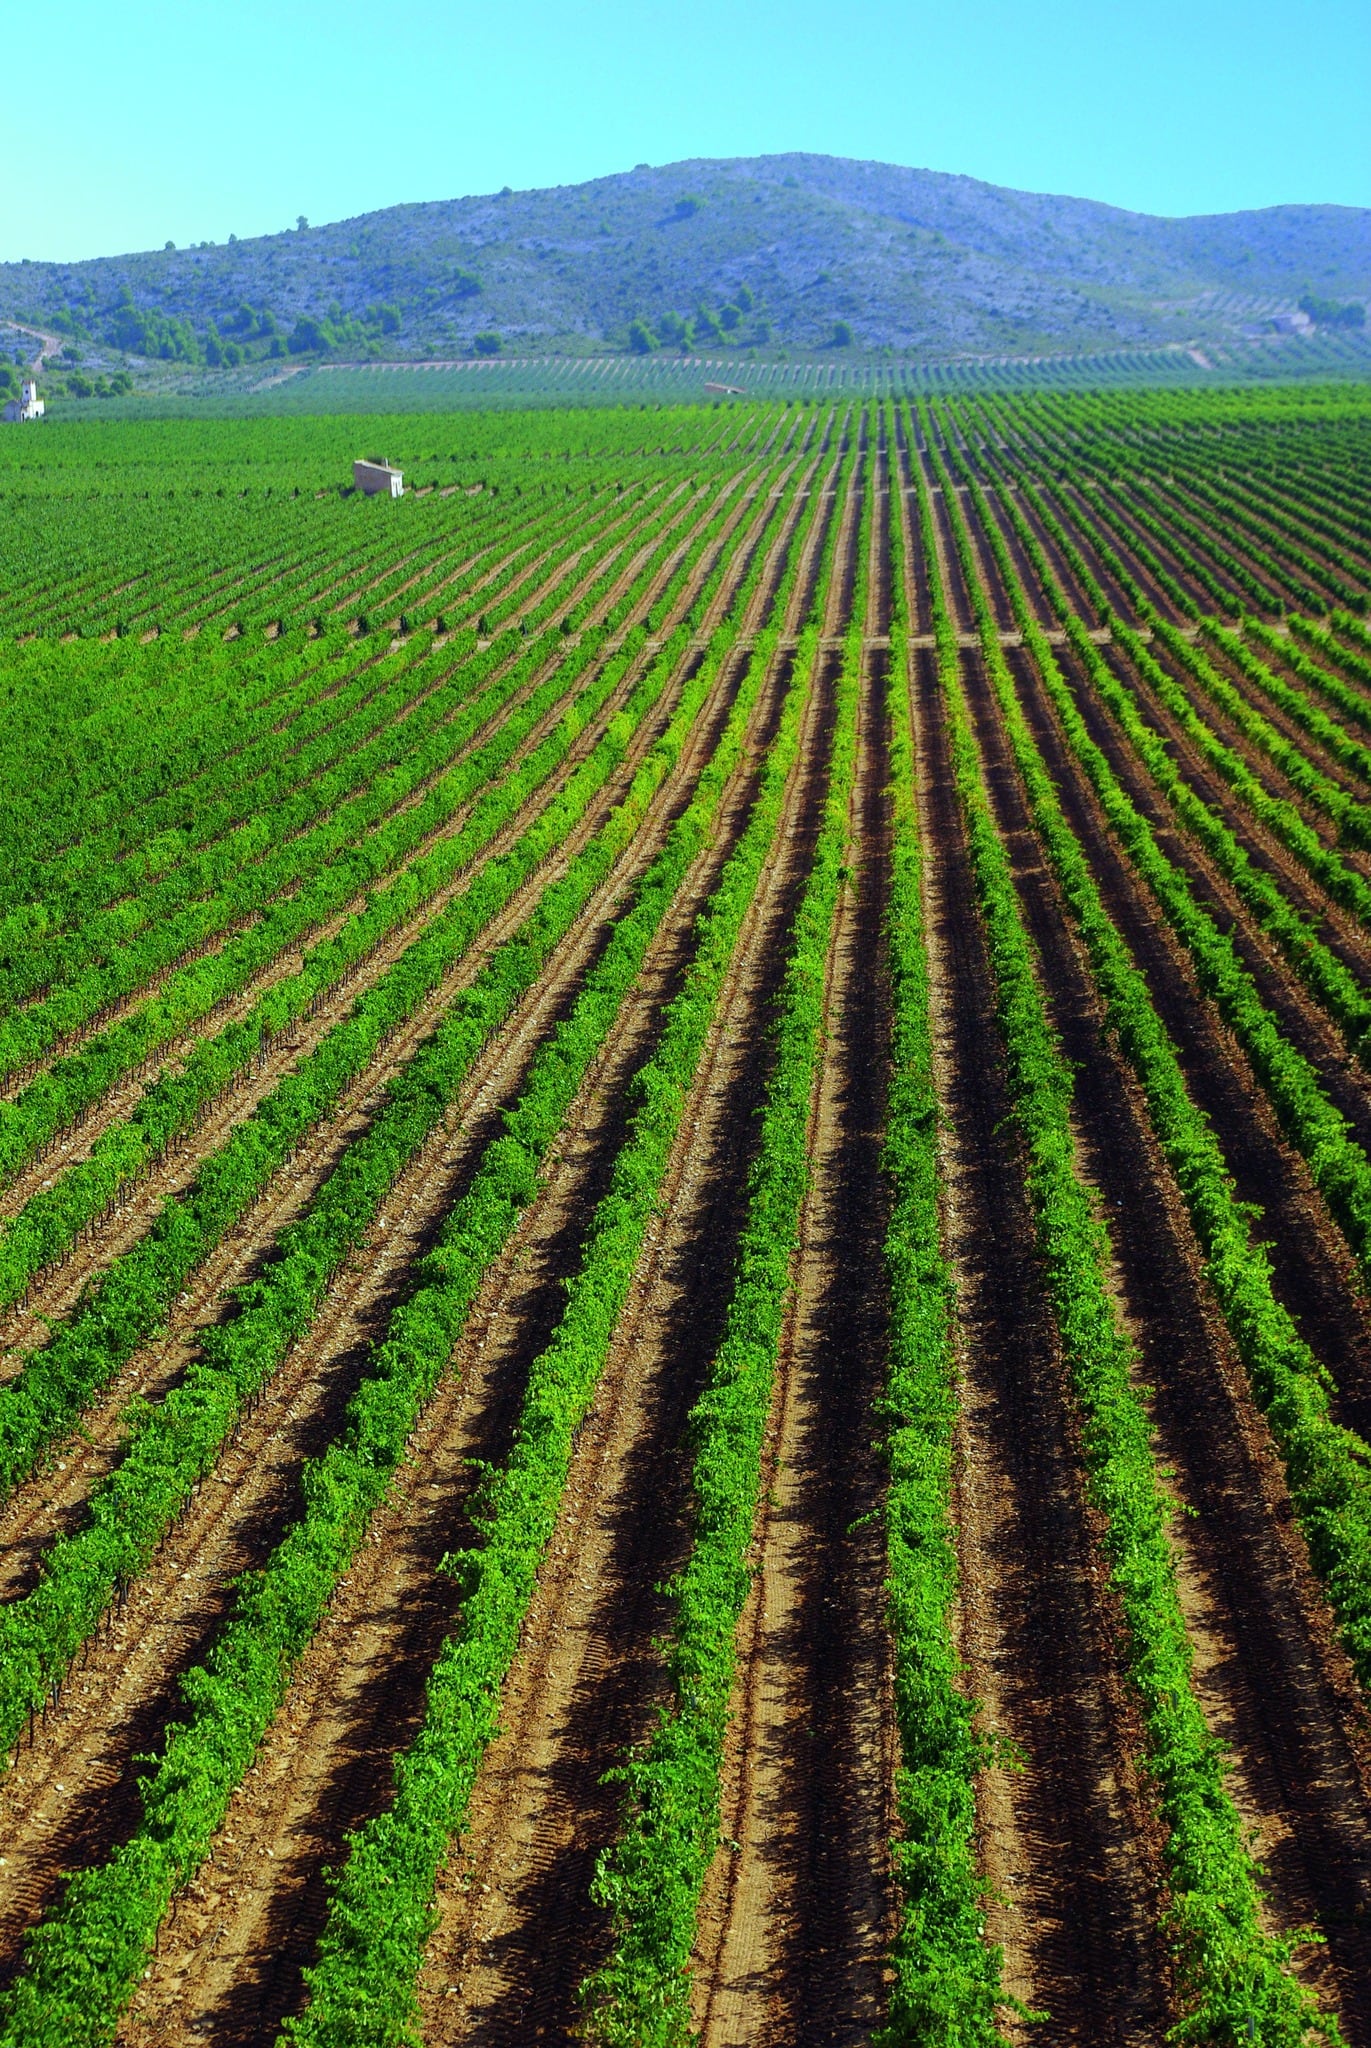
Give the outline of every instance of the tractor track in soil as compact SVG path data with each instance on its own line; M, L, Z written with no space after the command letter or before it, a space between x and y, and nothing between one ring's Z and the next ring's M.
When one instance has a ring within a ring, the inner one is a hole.
M417 1430L411 1457L295 1675L286 1710L268 1733L250 1780L235 1797L215 1855L183 1902L150 1978L127 2018L123 2039L141 2045L181 2040L190 2026L223 2043L268 2042L302 1997L301 1968L309 1961L327 1909L322 1870L343 1854L343 1835L385 1801L394 1751L419 1725L428 1673L459 1608L460 1594L436 1568L444 1551L470 1539L465 1517L474 1457L498 1457L514 1420L525 1370L555 1323L561 1292L622 1136L626 1082L644 1056L687 954L695 915L739 825L756 762L742 765L727 794L721 839L697 860L600 1055L585 1082L543 1176L539 1194L482 1284L454 1360ZM771 702L760 708L769 727Z
M868 682L861 714L851 865L855 880L840 899L829 962L822 1059L814 1096L809 1189L803 1209L792 1306L779 1354L755 1551L758 1575L741 1625L736 1703L725 1752L720 1832L725 1843L704 1890L696 1952L696 2019L708 2048L757 2043L858 2043L869 2039L882 2014L895 1907L889 1861L896 1749L884 1585L887 1562L880 1511L885 1486L874 1411L884 1384L886 1313L883 1266L876 1252L886 1233L881 1157L889 994L871 964L880 958L886 845L884 691Z
M94 1273L146 1231L163 1199L192 1181L200 1157L261 1100L313 1047L405 948L467 887L477 866L503 853L550 801L557 785L591 749L641 673L641 659L569 752L565 762L482 853L479 860L436 893L320 999L313 1012L272 1042L265 1054L186 1135L169 1160L135 1182L106 1219L85 1232L76 1249L35 1280L23 1304L0 1316L0 1340L9 1354L41 1340L43 1321L68 1312ZM100 1105L7 1189L2 1205L18 1207L55 1178L58 1168L86 1157L102 1132L136 1105L153 1068L153 1061L104 1097ZM299 968L302 949L298 944L284 951L245 991L221 1004L213 1014L216 1027L245 1016L269 985ZM510 765L526 758L565 711L568 699L560 699L521 743ZM740 561L711 602L705 629L716 628L745 569ZM307 936L311 946L330 938L367 900L360 895ZM463 827L469 804L426 839L411 858L419 857ZM672 608L667 632L688 607L708 571L704 564ZM519 694L521 698L543 682L556 665L552 659ZM187 1051L195 1038L189 1033L172 1050ZM649 590L634 609L640 614L652 602ZM755 523L757 538L765 521L765 510Z
M1110 911L1149 984L1152 998L1177 1050L1191 1096L1210 1118L1241 1199L1256 1203L1264 1214L1260 1234L1269 1244L1275 1289L1319 1358L1331 1368L1338 1390L1335 1407L1340 1419L1363 1435L1371 1433L1371 1314L1350 1252L1297 1151L1283 1138L1270 1105L1241 1048L1197 985L1192 964L1104 822L1095 799L1063 741L1028 660L1018 652L1010 656L1028 722L1047 762L1070 824L1080 837ZM1130 795L1140 795L1128 752L1090 701L1090 693L1069 658L1061 664L1095 736ZM1302 1046L1315 1060L1334 1100L1350 1114L1365 1115L1342 1062L1317 1055L1318 1042L1311 1031ZM1264 995L1276 995L1282 1018L1298 1019L1301 1009L1289 979L1283 981L1254 945L1246 955ZM1201 897L1219 896L1185 840L1167 830L1163 819L1160 842L1170 857L1197 881Z
M1116 1658L1117 1627L1083 1494L1065 1370L1044 1290L1001 1058L986 1056L998 1039L993 984L979 920L932 656L918 655L914 696L928 881L935 1071L948 1125L943 1137L946 1241L958 1288L962 1406L956 1450L955 1513L961 1562L960 1643L968 1690L981 1704L980 1725L1018 1747L1022 1769L992 1763L977 1782L977 1818L990 1939L1003 1945L1006 1988L1053 2018L1019 2036L1045 2046L1158 2048L1167 2022L1169 1984L1157 1941L1157 1843L1132 1765L1139 1734Z
M21 1747L0 1790L0 1826L12 1881L0 1941L11 1963L22 1930L40 1911L60 1869L89 1861L117 1840L137 1810L130 1762L175 1711L178 1675L204 1651L228 1609L232 1577L262 1560L281 1534L295 1502L299 1466L333 1435L372 1341L401 1294L414 1259L421 1255L545 1032L568 1007L631 879L622 861L585 909L539 984L478 1060L457 1101L393 1188L369 1237L335 1281L319 1315L240 1423L199 1494L69 1678L61 1707L41 1720L32 1743ZM663 786L627 864L633 873L648 859L682 785L679 769ZM365 1100L333 1135L332 1157L364 1127L379 1090L374 1067ZM267 1232L244 1231L236 1269L220 1285L238 1282L268 1248ZM180 1328L152 1350L156 1359L179 1349L182 1364L194 1335ZM557 865L563 866L594 827L590 823L573 835Z
M1182 1199L1150 1133L1145 1104L1115 1045L1106 1040L1089 966L1072 934L1036 835L981 663L967 663L968 686L993 802L1049 994L1049 1009L1074 1075L1073 1117L1081 1166L1111 1227L1114 1280L1126 1322L1136 1342L1166 1482L1188 1511L1172 1521L1170 1536L1195 1663L1196 1688L1211 1729L1231 1746L1235 1767L1228 1783L1266 1869L1266 1924L1283 1933L1308 1924L1325 1933L1329 1946L1301 1952L1301 1974L1342 2017L1351 2043L1371 2043L1371 1727L1294 1521L1279 1459L1208 1284Z

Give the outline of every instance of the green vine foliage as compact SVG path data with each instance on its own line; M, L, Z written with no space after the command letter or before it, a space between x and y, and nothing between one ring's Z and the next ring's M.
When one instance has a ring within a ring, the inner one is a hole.
M591 2036L611 2048L679 2043L689 2030L689 1965L702 1886L719 1844L719 1773L736 1661L735 1629L753 1579L749 1562L760 1487L762 1450L804 1196L812 1095L823 1016L832 925L843 882L854 774L861 673L861 628L849 631L836 688L829 782L813 863L795 920L774 1022L774 1062L766 1093L722 1338L691 1418L693 1500L690 1555L672 1586L673 1622L668 1657L671 1703L643 1753L621 1768L628 1808L623 1836L600 1857L593 1890L611 1918L610 1959L582 1988ZM860 619L865 602L866 519L858 539L854 611Z
M793 679L746 826L697 925L694 956L682 989L669 1006L657 1047L634 1081L631 1127L593 1226L558 1329L531 1371L511 1452L487 1480L477 1518L482 1542L456 1564L465 1582L461 1618L430 1676L425 1717L414 1743L397 1758L394 1801L352 1839L348 1860L334 1880L330 1912L316 1962L307 1973L309 2004L286 2033L307 2048L342 2048L342 2044L411 2042L415 2037L415 1982L432 1923L431 1900L437 1872L463 1822L474 1778L497 1723L500 1691L562 1497L576 1430L593 1397L615 1321L641 1249L725 974L763 866L772 851L796 754L814 651L812 631L793 656ZM772 610L781 619L822 494L815 490L797 532ZM753 660L765 667L776 653L775 629L759 645Z
M1079 843L1069 830L1001 659L991 664L1001 709L1039 830L1087 945L1111 1021L1143 1087L1155 1130L1184 1195L1222 1310L1283 1457L1291 1496L1354 1666L1364 1686L1371 1690L1371 1446L1331 1418L1328 1371L1317 1361L1272 1290L1269 1259L1254 1238L1252 1219L1238 1201L1219 1144L1186 1090L1180 1065L1141 975L1103 906ZM1024 637L1071 745L1111 814L1136 831L1103 757L1091 742L1047 640L1035 623L1002 542L996 551ZM995 545L997 530L982 497L984 527Z
M953 759L995 983L1010 1089L1025 1152L1027 1184L1049 1291L1081 1415L1090 1488L1107 1522L1104 1543L1127 1625L1127 1656L1148 1736L1148 1753L1170 1834L1166 1850L1173 1891L1167 1916L1184 2004L1175 2039L1231 2045L1255 2038L1271 2048L1302 2048L1313 2032L1338 2042L1342 2032L1290 1970L1290 1958L1305 1936L1270 1937L1261 1926L1258 1877L1225 1777L1221 1748L1208 1729L1192 1683L1192 1654L1182 1613L1147 1411L1135 1384L1135 1357L1109 1288L1109 1241L1077 1170L1071 1118L1072 1080L1049 1019L1005 847L996 828L960 679L960 653L941 599L934 622ZM1007 669L955 492L934 448L933 462L943 478L955 543L975 610L983 660L1007 686Z

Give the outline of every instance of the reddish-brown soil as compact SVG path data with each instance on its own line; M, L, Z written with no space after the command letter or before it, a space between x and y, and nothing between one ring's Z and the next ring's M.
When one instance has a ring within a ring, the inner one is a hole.
M885 2004L884 1968L896 1913L887 1847L892 1828L894 1736L883 1606L882 1467L874 1436L884 1368L884 1273L874 1251L885 1235L879 1139L884 1098L885 988L870 964L878 952L885 869L881 689L873 685L866 699L853 821L852 880L840 903L829 968L825 1028L828 1051L814 1095L809 1191L803 1211L790 1317L780 1350L756 1545L756 1586L741 1625L739 1683L725 1759L719 1853L704 1894L695 1961L696 2017L706 2044L868 2040Z
M583 1087L569 1137L548 1166L543 1192L484 1284L451 1371L423 1420L410 1460L369 1542L337 1594L328 1625L297 1673L288 1712L276 1722L263 1748L254 1782L236 1798L224 1830L233 1852L205 1869L126 2025L129 2040L161 2041L197 2013L220 2039L269 2041L301 1995L300 1973L323 1915L322 1867L342 1853L342 1834L384 1798L390 1753L422 1710L423 1680L454 1613L455 1588L434 1569L444 1550L462 1543L472 1458L498 1456L516 1407L521 1377L556 1314L560 1281L569 1271L622 1132L623 1088L650 1045L656 1020L686 958L694 913L723 849L698 863L601 1058ZM730 807L729 828L736 830L748 776L742 775ZM223 1926L212 1954L203 1945L207 1931Z
M1371 1318L1356 1282L1351 1257L1301 1161L1280 1135L1269 1107L1238 1046L1196 988L1191 969L1148 894L1108 833L1038 691L1028 687L1024 706L1063 795L1069 818L1089 850L1111 910L1146 974L1160 1013L1174 1040L1195 1101L1209 1114L1242 1197L1257 1203L1266 1217L1262 1235L1270 1239L1277 1289L1320 1357L1329 1362L1348 1405L1345 1418L1363 1430L1371 1419ZM1116 738L1097 712L1094 733L1129 787L1129 765ZM1190 869L1191 851L1176 835L1162 834L1167 853ZM1325 1039L1325 1064L1331 1080L1340 1068ZM1287 1013L1298 1014L1298 999L1286 996ZM1269 964L1260 978L1270 989L1274 977ZM1262 965L1255 947L1249 964Z
M655 1641L669 1614L658 1588L680 1558L686 1473L682 1432L726 1304L731 1245L741 1220L752 1120L767 1065L766 1005L779 976L784 937L803 879L822 797L821 748L828 684L810 702L800 771L793 780L774 861L753 904L711 1030L667 1175L663 1226L646 1248L573 1469L565 1506L508 1690L505 1726L477 1785L461 1855L439 1884L440 1921L421 1983L425 2038L435 2041L564 2039L576 2020L578 1984L602 1954L604 1922L588 1895L596 1852L613 1838L619 1798L603 1774L646 1734L662 1682ZM551 1932L556 1960L543 1953Z
M1353 1676L1333 1644L1329 1620L1290 1518L1280 1467L1208 1287L1180 1197L1149 1135L1145 1111L1112 1046L1102 1042L1101 1016L1042 858L983 675L967 665L996 809L1008 844L1066 1056L1073 1066L1081 1159L1109 1224L1121 1303L1138 1344L1140 1378L1153 1387L1161 1457L1186 1510L1171 1526L1203 1704L1213 1729L1234 1748L1233 1790L1266 1864L1270 1922L1282 1932L1327 1922L1328 1947L1307 1952L1307 1970L1325 1998L1371 2022L1363 1996L1371 1977L1371 1733L1361 1725Z
M1165 1963L1157 1937L1158 1877L1153 1837L1135 1777L1136 1732L1115 1649L1116 1627L1083 1493L1066 1375L1044 1293L1003 1080L994 1052L993 997L931 664L921 656L916 696L921 732L921 798L930 846L930 945L939 1090L946 1112L947 1241L957 1274L961 1324L962 1407L956 1503L962 1570L961 1649L984 1729L1009 1746L1005 1762L983 1772L978 1797L978 1833L989 1890L988 1931L1004 1947L1006 1987L1052 2020L1023 2037L1059 2043L1160 2043L1169 2017Z
M597 899L519 1023L474 1074L456 1111L391 1199L374 1245L357 1265L365 1299L350 1309L351 1281L339 1288L306 1345L292 1358L176 1537L172 1539L55 1717L45 1723L37 1751L26 1751L2 1796L39 1823L30 1844L18 1809L8 1816L15 1854L26 1873L10 1894L22 1920L29 1919L57 1862L108 1838L131 1791L125 1760L167 1712L174 1675L204 1645L223 1609L226 1576L261 1553L292 1497L292 1475L347 1396L364 1338L376 1328L394 1279L408 1269L432 1223L452 1197L442 1194L518 1074L537 1037L537 1019L555 1017L627 880L621 869ZM257 1248L309 1191L368 1106L362 1101L350 1125L345 1117L331 1127L312 1174L296 1169L240 1236L227 1270L205 1275L199 1314L212 1313L213 1300L260 1255ZM736 662L718 687L715 712L700 722L700 736L654 804L654 817L635 843L631 866L641 867L699 765L737 675ZM133 1371L146 1392L150 1376L164 1384L178 1371L186 1337L180 1327ZM636 739L631 759L558 856L567 860L606 808L665 715L665 709ZM357 1093L374 1100L379 1083L452 994L445 988ZM89 1471L69 1457L59 1485L72 1514L99 1467L99 1445L88 1444ZM38 1528L60 1519L61 1505L46 1478L11 1513L29 1512ZM85 1806L56 1825L48 1808L59 1782ZM731 567L712 610L721 609L745 564ZM112 1717L122 1731L112 1754L98 1746ZM107 1403L112 1431L131 1386ZM610 1085L602 1097L618 1116L619 1093ZM793 528L787 520L775 548L778 558ZM678 947L690 928L687 916L674 929ZM764 589L780 573L778 560L763 574ZM381 1741L394 1737L389 1722L381 1720ZM461 982L478 963L463 962ZM757 510L756 533L770 508ZM280 1457L262 1455L280 1443ZM111 1684L125 1704L116 1709ZM194 1560L193 1575L178 1560Z
M468 886L469 876L463 872L377 948L288 1033L214 1106L172 1158L130 1188L110 1217L84 1234L82 1243L50 1275L39 1277L21 1308L0 1319L0 1339L11 1350L3 1371L13 1372L21 1347L41 1340L43 1319L68 1311L92 1276L145 1231L165 1198L193 1180L197 1160L298 1063L434 917ZM2 1199L5 1213L12 1213L65 1167L86 1156L102 1131L134 1107L149 1077L145 1070L109 1092L94 1111L12 1184ZM710 606L707 629L716 624L743 575L770 508L757 509L746 542L736 552ZM213 1014L217 1024L245 1014L266 988L299 965L299 952L294 949ZM568 766L586 756L636 680L640 665L629 672L608 705L569 750ZM486 858L497 857L528 825L550 795L551 785L529 801L491 843ZM668 632L681 617L707 576L718 549L713 547L696 567L663 623ZM530 732L513 758L521 761L553 725L566 705L560 699ZM311 942L329 937L366 899L360 897L310 934ZM468 806L422 844L421 852L460 829L470 810ZM665 568L636 599L635 615L643 616L669 570ZM190 1033L166 1049L171 1065L195 1040ZM515 702L539 685L555 664L549 662L517 695ZM764 575L754 603L764 603L769 579ZM499 920L496 937L519 919L507 916ZM613 587L619 592L631 579L627 573Z
M1227 1783L1261 1863L1262 1914L1270 1931L1316 1930L1295 1965L1354 2048L1371 2048L1371 1723L1293 1514L1281 1463L1027 809L953 542L958 508L1012 679L1108 907L1150 990L1243 1199L1260 1209L1276 1290L1335 1381L1339 1420L1371 1432L1371 1311L1343 1236L1186 956L1112 836L1015 629L1013 604L966 489L937 485L925 431L982 478L1015 566L1084 715L1122 782L1234 943L1286 1034L1371 1152L1371 1078L1185 829L1093 695L1000 507L1012 491L1069 601L1096 625L1079 580L1022 494L1024 456L1115 606L1131 607L1081 526L1096 499L1059 476L1073 442L1030 409L1017 444L1006 408L799 407L704 418L697 442L561 556L552 524L527 548L423 545L379 574L373 561L336 561L321 601L396 611L464 581L449 620L550 609L594 629L631 593L648 644L567 765L586 756L664 640L689 616L690 644L626 759L551 858L313 1132L144 1346L0 1515L0 1596L34 1585L47 1544L80 1524L118 1455L133 1398L158 1399L374 1115L389 1081L618 801L765 545L767 559L680 759L614 870L400 1178L294 1348L0 1779L0 1984L20 1968L26 1930L59 1899L63 1873L106 1856L139 1816L138 1759L159 1748L186 1673L232 1612L235 1578L262 1564L299 1512L304 1463L333 1437L377 1340L716 746L758 634L780 628L742 761L539 1176L538 1192L486 1275L450 1367L298 1666L209 1857L178 1896L118 2031L121 2048L268 2048L303 1997L349 1832L386 1805L461 1587L441 1566L472 1539L472 1488L510 1434L626 1135L635 1076L692 956L697 915L744 827L809 621L819 648L782 819L692 1078L660 1201L612 1339L460 1837L439 1873L418 2028L429 2048L568 2041L584 2026L579 1994L612 1930L593 1895L595 1864L622 1822L612 1774L667 1704L668 1586L691 1541L691 1416L728 1308L770 1069L776 994L828 787L836 685L850 624L859 629L862 688L851 842L827 964L808 1173L766 1448L721 1781L720 1836L699 1906L690 1965L692 2025L707 2048L840 2048L880 2028L901 1908L880 1402L888 1368L883 1150L892 1020L883 925L888 887L891 692L908 692L917 743L945 1244L957 1294L953 1623L963 1682L990 1744L974 1788L986 1934L1003 1952L1005 1988L1047 2017L1002 2022L1015 2048L1162 2048L1182 2006L1169 1946L1165 1824L1083 1449L1080 1411L1051 1309L1005 1067L931 628L935 616L911 464L931 488L932 557L960 647L972 728L1049 1011L1072 1074L1076 1163L1109 1231L1109 1285L1136 1348L1202 1713L1232 1759ZM2 1323L0 1341L34 1342L469 879L459 876L282 1040ZM1371 936L1255 821L1133 669L1110 645L1107 655L1189 780L1356 976L1371 986ZM1135 525L1124 441L1111 451L1102 531L1166 617L1173 607L1136 551L1145 546L1208 608L1175 553ZM0 1197L2 1217L127 1114L146 1074L113 1091ZM1274 795L1291 798L1331 844L1328 822L1217 712L1199 708ZM224 622L272 566L228 567L195 615ZM909 668L891 668L893 530L904 542ZM1257 527L1234 541L1189 494L1179 462L1175 498L1220 544L1265 548ZM784 618L772 615L802 514L817 509ZM872 510L865 618L851 619L862 511ZM1366 792L1278 714L1271 720L1339 786ZM277 962L213 1022L245 1009L298 955ZM565 778L525 805L491 850L498 854ZM721 522L672 598L685 551ZM837 544L826 589L816 587L826 537Z

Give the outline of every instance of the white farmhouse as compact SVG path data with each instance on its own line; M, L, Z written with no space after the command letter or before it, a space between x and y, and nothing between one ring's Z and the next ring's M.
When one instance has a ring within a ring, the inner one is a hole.
M9 401L5 406L3 416L5 423L15 423L35 420L45 416L45 402L38 396L36 382L30 378L22 381L20 398Z
M392 467L385 459L357 459L353 463L354 484L363 494L370 495L385 493L395 499L403 495L403 471Z

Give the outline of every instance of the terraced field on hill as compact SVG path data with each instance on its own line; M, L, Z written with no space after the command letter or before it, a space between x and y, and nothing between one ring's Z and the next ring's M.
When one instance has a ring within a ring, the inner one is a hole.
M1004 394L386 422L418 492L392 505L341 496L347 420L56 427L0 445L3 916L0 934L0 2042L671 2043L1371 2043L1371 408L1356 388L1227 393Z

